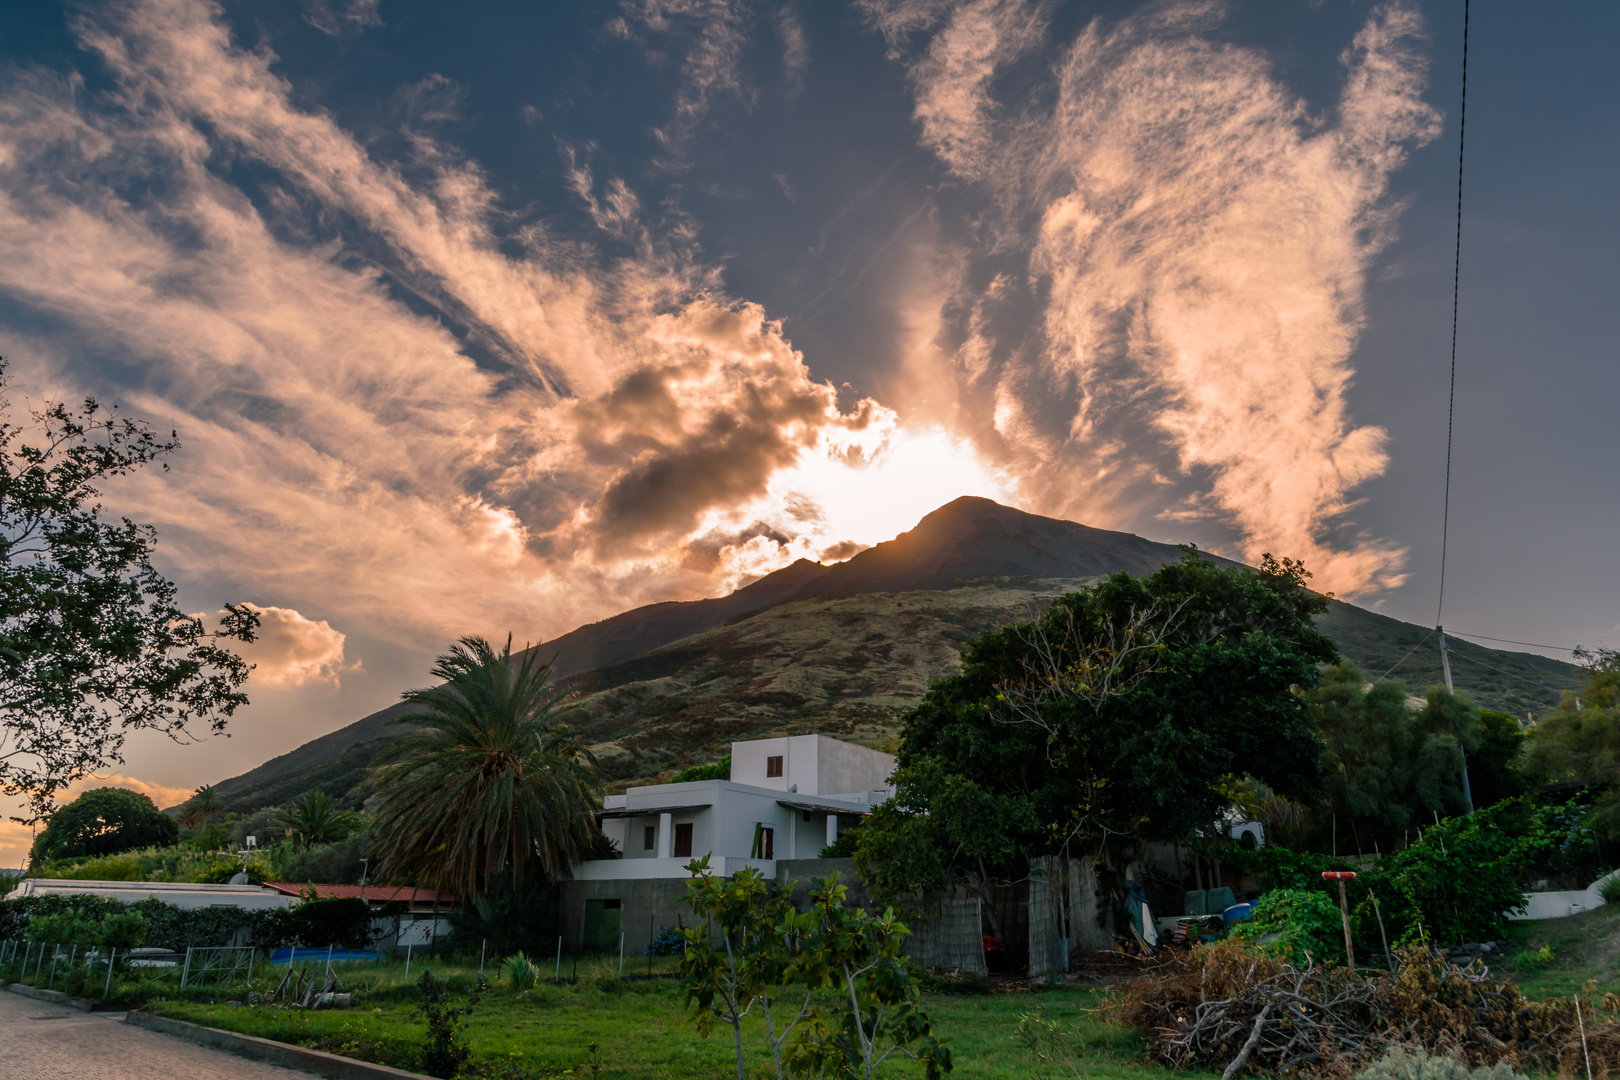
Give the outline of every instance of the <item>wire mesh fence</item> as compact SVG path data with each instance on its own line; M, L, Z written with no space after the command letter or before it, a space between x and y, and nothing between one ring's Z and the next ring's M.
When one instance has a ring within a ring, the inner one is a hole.
M250 979L256 950L245 946L188 947L181 970L179 986L182 990L195 986L245 981Z

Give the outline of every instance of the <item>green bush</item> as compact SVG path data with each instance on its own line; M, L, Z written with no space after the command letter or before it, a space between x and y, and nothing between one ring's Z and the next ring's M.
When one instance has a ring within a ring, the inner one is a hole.
M676 773L669 782L678 783L712 780L730 780L732 757L728 754L719 761L711 764L690 767Z
M1521 972L1527 973L1536 971L1552 963L1555 958L1554 950L1548 945L1544 945L1540 948L1535 950L1525 949L1516 954L1513 961L1514 968Z
M517 990L531 990L541 979L541 970L524 952L520 951L505 959L501 967L502 976Z
M1307 955L1316 962L1340 961L1344 956L1342 917L1337 905L1325 892L1294 889L1277 889L1262 895L1254 908L1250 919L1236 924L1231 931L1232 937L1253 942L1263 948L1300 961Z
M1620 903L1620 873L1614 873L1603 879L1600 894L1607 905Z
M1397 1046L1356 1074L1353 1080L1528 1080L1525 1076L1517 1073L1505 1063L1474 1068L1455 1058L1431 1055L1422 1049L1409 1049Z
M107 914L101 921L98 934L98 943L113 949L124 950L141 947L149 928L149 921L137 912L120 912Z
M254 942L263 947L301 946L315 948L366 949L375 940L374 915L366 901L356 897L307 900L291 907L263 912L253 930Z
M1495 940L1505 934L1507 914L1523 906L1527 894L1521 883L1526 869L1566 839L1558 813L1521 798L1506 801L1464 817L1447 819L1423 831L1422 841L1386 857L1356 885L1375 887L1395 946L1427 940L1442 944Z

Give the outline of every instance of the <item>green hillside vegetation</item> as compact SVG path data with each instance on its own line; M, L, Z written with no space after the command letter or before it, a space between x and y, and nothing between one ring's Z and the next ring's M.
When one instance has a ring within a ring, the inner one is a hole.
M924 517L915 528L838 564L794 563L724 597L647 605L583 626L533 648L578 694L582 713L572 722L602 762L610 790L667 779L682 768L718 761L733 739L816 732L882 747L897 735L899 717L920 701L929 681L956 673L966 641L982 631L1037 616L1052 599L1120 570L1139 577L1183 556L1173 545L1017 511L985 499L960 498ZM392 722L410 710L402 703L379 711L216 785L227 808L240 814L319 790L355 810L368 798L367 773L381 749L404 733ZM1321 628L1370 679L1399 679L1416 698L1443 680L1433 631L1334 600L1318 621ZM1575 666L1539 656L1491 649L1451 637L1455 684L1479 705L1523 719L1548 713L1577 682Z
M729 751L730 741L816 732L879 748L888 746L899 730L899 717L919 702L930 681L958 671L962 646L979 632L1036 615L1054 598L1091 584L1096 578L1005 578L964 582L957 588L810 599L739 617L636 657L566 678L579 695L572 724L598 757L610 790L667 780L680 769L713 762ZM1577 688L1576 667L1540 656L1494 650L1449 637L1456 685L1480 705L1521 717L1550 714L1562 691ZM1335 600L1318 624L1371 680L1386 672L1418 695L1442 679L1437 645L1428 630ZM262 781L239 788L228 801L238 812L275 804L316 789L356 809L369 794L365 778L375 756L400 730L382 723L364 728L365 739L284 770L266 769Z

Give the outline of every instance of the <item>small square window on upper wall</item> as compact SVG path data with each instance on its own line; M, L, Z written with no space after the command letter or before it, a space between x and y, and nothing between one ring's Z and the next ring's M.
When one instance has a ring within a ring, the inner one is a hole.
M767 756L767 777L781 777L783 774L783 756L779 755Z

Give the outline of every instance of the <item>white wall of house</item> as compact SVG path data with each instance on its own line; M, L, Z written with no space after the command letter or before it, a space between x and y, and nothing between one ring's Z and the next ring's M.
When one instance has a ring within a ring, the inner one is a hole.
M814 858L836 832L828 828L829 817L862 815L889 796L888 780L894 766L894 756L820 736L798 736L733 743L731 779L633 787L623 795L605 797L602 831L618 845L623 858L575 870L597 878L617 873L624 877L679 876L688 860L710 854L712 863L764 860L764 853L755 849L756 826L772 829L770 860ZM675 839L682 825L691 825L691 855L676 853ZM811 809L780 805L785 801L809 801L819 805ZM770 776L772 757L780 758L780 776Z
M732 782L807 795L849 793L886 790L895 766L894 755L819 735L806 735L732 743ZM769 776L771 759L781 757L781 776Z

